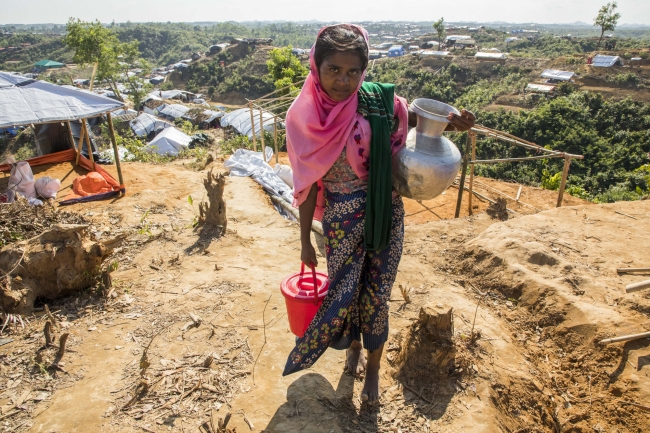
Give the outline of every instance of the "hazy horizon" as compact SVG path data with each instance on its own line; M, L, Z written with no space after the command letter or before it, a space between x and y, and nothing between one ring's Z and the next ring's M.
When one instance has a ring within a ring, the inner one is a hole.
M423 0L410 0L408 8L397 8L391 0L375 0L372 10L360 3L346 4L344 11L327 8L321 12L315 12L318 3L296 0L278 0L272 1L250 0L246 2L195 0L180 2L174 0L140 1L136 3L126 0L114 0L107 4L84 0L25 0L4 4L1 25L65 24L71 16L88 22L97 19L104 23L117 22L183 22L187 23L208 22L267 22L288 21L295 22L318 21L326 22L395 21L433 21L443 16L447 22L468 22L505 24L576 25L580 23L590 25L605 0L578 0L571 2L552 0L541 2L534 0L516 0L493 1L465 0L462 8L437 8L435 3ZM650 25L650 0L622 0L618 2L619 26Z

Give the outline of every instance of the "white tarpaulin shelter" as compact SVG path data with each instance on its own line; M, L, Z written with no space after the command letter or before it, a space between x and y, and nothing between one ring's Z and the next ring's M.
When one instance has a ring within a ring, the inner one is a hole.
M549 69L542 72L541 77L554 80L561 81L570 81L576 73L573 72Z
M451 55L452 54L448 51L438 51L425 50L418 53L422 57L446 57Z
M147 145L145 149L163 155L176 155L188 146L191 141L191 137L179 130L173 127L165 129L161 132Z
M161 109L158 109L158 114L165 117L170 119L174 119L179 118L186 114L190 109L190 108L184 106L179 104L170 104Z
M41 81L32 81L21 81L17 85L0 87L0 127L79 120L97 116L124 107L124 103L102 96L72 88L68 88ZM16 76L0 71L0 82L7 83L16 80Z
M130 122L130 126L134 133L138 136L147 136L149 133L172 127L173 125L146 113L142 113L137 117Z
M0 88L7 87L11 87L23 82L30 81L31 79L18 74L8 73L4 72L0 72Z
M606 67L619 66L623 66L622 59L618 56L610 56L597 54L593 59L592 66L597 67Z
M485 52L477 52L474 57L478 60L503 60L507 59L507 53Z
M240 135L246 135L250 138L252 137L252 133L250 109L246 108L242 108L226 114L221 119L221 126L223 127L232 126ZM262 113L265 131L273 132L274 116L271 112L263 111ZM255 128L255 135L259 137L260 131L260 110L253 109L253 113ZM284 124L278 121L278 129L284 129Z
M532 83L528 83L526 87L526 90L534 93L551 93L555 88L555 86L550 85L536 84Z

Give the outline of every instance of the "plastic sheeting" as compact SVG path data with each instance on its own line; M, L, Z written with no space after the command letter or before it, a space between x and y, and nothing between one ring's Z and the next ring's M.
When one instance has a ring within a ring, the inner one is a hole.
M22 125L77 120L95 116L124 107L123 103L109 98L88 92L56 85L41 81L36 81L31 83L26 82L10 87L0 87L0 127L17 126ZM7 81L16 79L10 74L0 72L0 80Z
M619 66L623 66L622 59L618 56L610 56L598 54L593 58L592 66L597 67L606 67Z
M246 108L242 108L229 113L225 115L221 118L221 126L223 127L232 126L240 135L246 135L252 139L250 109ZM264 111L263 114L264 129L272 133L273 129L274 118L273 114ZM260 120L259 122L260 110L253 109L253 114L255 126L255 132L256 136L259 136L260 130ZM284 125L282 122L278 122L278 129L284 129Z
M238 148L224 164L229 171L231 176L250 176L265 189L268 193L281 197L290 204L293 203L293 190L277 175L272 167L263 160L262 153ZM276 205L273 206L284 216L291 219L295 219L287 211ZM273 155L273 151L270 147L266 147L265 152L266 160L269 161Z
M570 81L575 74L574 72L549 69L542 72L541 77L554 80L561 81Z
M483 52L477 52L474 57L479 60L503 60L507 59L507 53L484 52Z
M184 106L179 104L171 104L166 106L162 109L158 110L159 115L172 119L183 117L190 109L190 108Z
M12 87L20 83L32 80L19 74L3 72L0 72L0 88L7 87Z
M134 133L138 136L146 136L153 132L168 128L174 126L171 124L146 113L142 113L136 118L130 122L130 126Z
M179 130L173 127L165 129L156 136L145 148L146 150L154 152L161 155L176 155L188 146L191 141L191 137Z

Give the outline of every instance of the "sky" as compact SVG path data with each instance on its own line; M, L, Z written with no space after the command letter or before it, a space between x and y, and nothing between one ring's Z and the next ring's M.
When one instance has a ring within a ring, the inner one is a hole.
M608 0L461 0L455 6L453 1L411 0L312 1L306 0L112 0L105 1L88 0L0 0L0 24L56 23L63 24L72 16L86 21L98 19L102 22L160 22L263 21L271 20L302 21L310 20L343 22L392 20L397 21L433 21L443 16L447 22L470 21L490 22L499 21L515 23L535 22L540 23L571 23L581 21L591 24L599 9ZM617 10L622 14L618 24L650 24L650 0L619 0Z

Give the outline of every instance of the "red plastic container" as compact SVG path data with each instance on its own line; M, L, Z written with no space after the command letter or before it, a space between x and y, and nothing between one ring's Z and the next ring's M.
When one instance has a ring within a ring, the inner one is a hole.
M280 287L286 303L287 313L291 332L299 337L303 336L307 328L313 319L327 293L329 282L327 275L321 272L316 272L314 266L310 265L312 273L308 276L304 276L304 262L301 267L301 272L287 276L282 282Z

